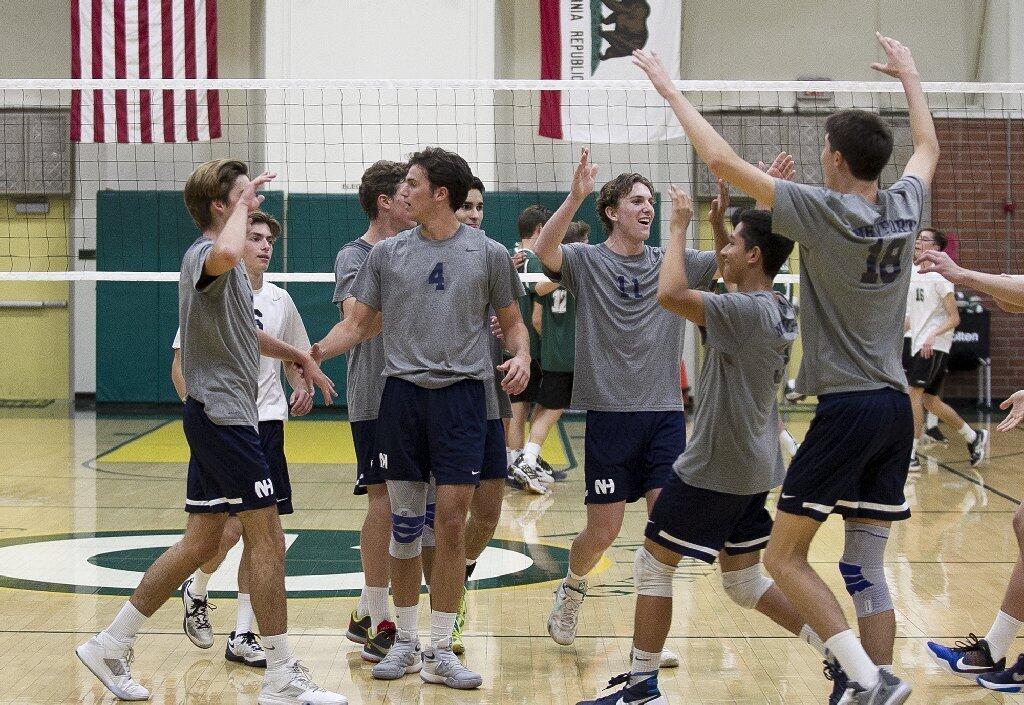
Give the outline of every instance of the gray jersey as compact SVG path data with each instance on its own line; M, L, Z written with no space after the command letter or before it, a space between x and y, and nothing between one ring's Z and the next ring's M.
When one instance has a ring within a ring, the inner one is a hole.
M878 191L877 204L870 204L861 197L776 179L773 230L800 243L800 298L803 356L796 389L806 394L817 395L892 387L906 392L906 378L900 361L907 293L910 282L915 239L927 190L925 184L915 176L904 176L888 189Z
M377 418L384 385L384 345L380 335L355 346L347 355L347 374L346 391L349 421L373 420ZM332 301L341 308L342 302L352 296L352 287L357 275L367 258L373 246L361 237L341 247L336 257L335 266L336 286Z
M576 298L575 372L571 404L574 409L620 412L683 410L679 369L686 321L660 307L657 301L657 286L664 249L646 246L639 256L618 255L604 244L594 245L575 243L561 246L563 260L561 274L547 273L555 280L560 281ZM705 289L712 283L717 266L715 253L685 249L684 260L689 283L695 289Z
M385 352L384 376L399 377L425 388L440 388L464 379L479 379L492 386L494 376L488 331L480 323L486 319L489 306L499 310L516 302L511 282L514 272L511 257L501 244L485 236L481 231L462 225L452 237L437 242L423 237L419 226L375 245L351 290L357 300L382 313L382 335ZM488 410L488 418L498 418L495 408Z
M685 451L674 464L675 473L690 485L723 493L749 495L767 491L781 484L785 473L779 440L779 417L776 396L797 330L795 310L785 298L774 292L702 294L705 311L705 357L699 374L692 434Z
M222 425L244 425L258 427L257 395L260 358L257 330L253 313L253 293L242 262L215 279L203 274L204 262L213 248L213 240L204 236L196 240L185 253L182 262L179 281L179 324L184 344L182 348L182 368L187 395L205 405L205 413L215 423Z

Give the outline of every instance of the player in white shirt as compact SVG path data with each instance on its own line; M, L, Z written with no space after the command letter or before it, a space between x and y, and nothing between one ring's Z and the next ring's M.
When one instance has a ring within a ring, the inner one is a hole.
M911 470L920 468L917 452L917 448L922 439L924 410L931 412L958 431L968 445L970 465L975 466L984 458L989 433L983 429L974 429L948 405L940 399L941 387L945 375L954 332L960 320L955 298L954 285L935 272L920 274L915 265L907 299L906 338L909 343L909 358L905 366L909 387L915 427L914 449L910 461ZM936 228L924 228L918 233L915 243L915 258L927 251L945 251L948 237Z
M293 512L287 465L284 453L284 421L290 416L303 416L311 410L313 400L297 368L290 363L285 363L285 374L294 391L288 399L281 381L281 361L261 355L259 372L257 401L260 441L269 466L280 515ZM258 210L251 213L243 259L253 292L253 305L256 325L270 336L288 343L301 350L309 349L310 343L296 306L287 291L262 279L271 261L274 244L281 231L280 223L268 214ZM207 586L211 576L219 568L229 550L237 544L242 534L241 522L232 515L225 525L217 555L186 580L181 588L184 608L183 629L192 642L200 648L210 648L214 642L212 627L209 620ZM224 656L229 660L261 668L266 668L265 654L254 633L254 614L249 597L249 546L244 544L237 577L238 591L236 627L229 636ZM179 329L173 343L172 380L180 397L185 398L185 385L181 367L181 338Z

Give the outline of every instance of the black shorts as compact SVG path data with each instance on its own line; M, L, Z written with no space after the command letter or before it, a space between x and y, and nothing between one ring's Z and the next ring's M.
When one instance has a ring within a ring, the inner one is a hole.
M376 420L350 421L350 426L357 463L356 481L353 490L354 495L367 495L367 487L371 485L385 484L385 478L378 464L376 454Z
M388 377L383 391L377 422L376 444L379 464L386 480L428 482L432 474L437 485L456 484L478 484L483 470L488 427L484 382L477 380L462 380L442 388L426 388L396 377Z
M650 491L664 487L672 473L672 465L685 449L686 437L683 411L639 412L611 412L587 411L584 454L585 504L593 504L638 501Z
M262 448L270 470L270 474L277 497L277 503L278 513L283 515L293 513L290 481L284 447L284 421L280 420L259 421L259 434Z
M911 387L923 389L925 394L939 396L946 372L948 361L948 353L934 350L930 358L923 358L920 351L913 356L907 371L907 377L908 383Z
M565 372L543 371L539 390L536 401L544 408L554 410L559 410L568 408L571 400L574 376L574 372Z
M911 337L903 337L902 359L902 367L906 372L909 368L912 357L911 352Z
M208 513L227 512L232 515L242 511L254 510L277 505L276 487L256 428L243 425L217 425L206 415L203 404L188 396L183 409L183 428L190 450L185 508L189 513Z
M532 403L537 401L542 379L543 372L539 362L535 357L531 361L529 382L525 389L519 395L510 395L510 399L513 404L518 403Z
M504 426L500 418L487 421L484 462L480 476L480 480L499 479L504 480L507 475L507 459Z
M781 492L778 509L793 514L808 516L823 522L833 511L847 518L868 518L893 521L909 518L910 512L904 493L914 435L912 413L908 395L891 387L877 390L822 395L805 439L790 464Z
M695 487L682 480L673 472L655 504L646 526L645 537L675 553L713 564L722 550L731 556L761 550L767 545L773 524L771 516L765 507L768 492L751 495L735 495Z

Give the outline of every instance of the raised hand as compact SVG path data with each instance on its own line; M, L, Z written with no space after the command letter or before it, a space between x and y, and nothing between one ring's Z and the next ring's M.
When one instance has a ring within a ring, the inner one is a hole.
M645 72L650 81L661 96L667 99L674 95L678 92L667 70L661 60L655 52L647 52L638 49L633 52L633 63Z
M577 199L582 200L586 198L589 194L593 192L596 182L596 177L599 166L590 164L589 160L590 150L585 147L581 149L581 154L579 162L574 172L570 192Z
M793 180L796 174L794 157L786 152L780 152L771 165L767 166L762 162L758 162L758 168L773 177L789 181Z
M1019 390L1003 401L1000 405L1000 409L1005 410L1012 406L1012 410L1006 417L996 428L1001 432L1005 432L1011 430L1019 425L1024 418L1024 390Z
M871 68L887 75L900 79L917 75L917 69L909 48L896 40L876 32L876 37L879 43L885 51L887 56L887 63L883 64L877 62L871 63Z
M730 205L730 196L728 184L722 179L717 179L718 191L718 196L711 201L709 212L709 221L713 224L719 224L724 227L724 219Z
M914 262L920 266L920 274L936 272L953 284L964 284L967 271L955 263L946 252L930 250L921 254Z
M244 206L251 212L258 209L264 200L264 196L256 192L275 178L277 174L274 172L265 171L249 182L242 191L239 198L239 204Z
M670 185L668 190L672 203L672 208L670 220L670 229L673 234L680 234L684 233L692 218L693 212L693 204L691 198L684 189L674 185Z

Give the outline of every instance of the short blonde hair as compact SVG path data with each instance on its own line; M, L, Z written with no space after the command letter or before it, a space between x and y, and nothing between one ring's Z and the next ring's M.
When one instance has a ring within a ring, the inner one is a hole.
M239 176L248 174L248 167L242 161L227 159L220 159L207 162L199 166L190 176L185 185L184 200L188 212L199 229L206 231L212 224L213 217L210 208L211 204L217 200L227 203L231 189Z
M276 240L280 234L282 228L280 223L271 215L261 210L257 210L250 213L249 218L250 225L259 223L267 225L270 230L271 239Z

